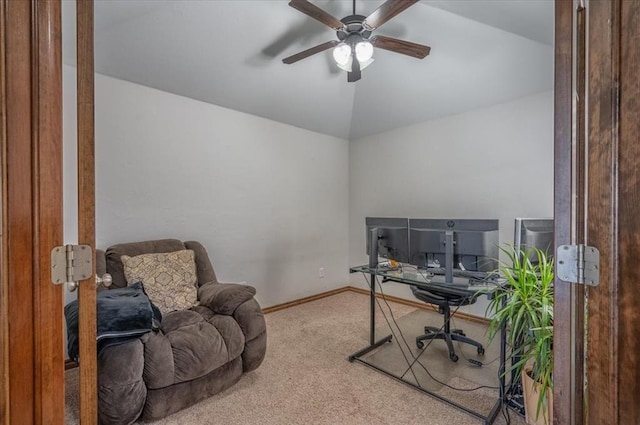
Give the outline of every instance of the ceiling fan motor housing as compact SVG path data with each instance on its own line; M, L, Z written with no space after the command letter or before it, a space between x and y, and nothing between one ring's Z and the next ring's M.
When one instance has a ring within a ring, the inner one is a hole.
M371 34L371 31L367 30L363 27L363 23L366 17L361 15L349 15L340 20L345 24L345 28L341 29L336 32L339 40L344 41L350 38L355 42L359 41L363 39L368 39ZM355 35L358 37L349 37Z

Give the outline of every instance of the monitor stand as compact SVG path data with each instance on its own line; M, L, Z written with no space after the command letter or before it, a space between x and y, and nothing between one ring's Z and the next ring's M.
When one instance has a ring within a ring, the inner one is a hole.
M445 283L453 283L453 274L454 252L454 243L455 245L454 236L454 232L450 230L445 232Z

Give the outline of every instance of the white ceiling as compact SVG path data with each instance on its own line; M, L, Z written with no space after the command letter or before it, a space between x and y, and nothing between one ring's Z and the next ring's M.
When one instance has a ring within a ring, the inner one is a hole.
M143 1L97 0L95 7L95 66L98 73L345 139L353 139L443 116L462 112L553 89L553 0L422 0L374 32L432 46L431 54L422 60L378 49L374 54L375 62L363 72L361 81L347 84L346 73L334 66L329 50L291 65L282 64L282 58L335 38L334 31L288 6L286 0L275 0ZM64 1L63 6L64 63L75 64L75 2ZM352 1L336 0L311 1L340 19L351 13ZM356 2L357 14L368 15L381 4L382 0Z

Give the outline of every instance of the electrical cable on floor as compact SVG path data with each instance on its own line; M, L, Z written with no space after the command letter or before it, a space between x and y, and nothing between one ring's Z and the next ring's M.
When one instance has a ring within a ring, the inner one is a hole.
M505 394L503 392L503 401L501 407L501 412L505 420L505 425L510 425L511 421L509 410L509 407L504 398ZM459 351L464 359L468 360L464 353L462 349L462 344L457 341L457 344L460 349ZM500 359L499 356L494 359L488 362L483 362L483 366L485 365L489 365ZM455 329L456 326L452 315L451 322ZM500 370L498 370L498 379L500 379Z
M506 389L507 385L505 383L505 387L503 395L503 401L501 410L505 410L507 410L506 415L505 415L504 411L502 413L505 418L506 425L510 425L510 418L508 410L509 407L506 401ZM500 359L500 356L499 356L488 362L483 362L483 366L492 364ZM468 360L464 353L462 349L462 343L457 342L458 347L460 348L459 352L461 353L462 357ZM508 347L505 357L508 358L511 351ZM501 379L500 374L500 370L497 371L499 381ZM456 326L452 316L451 318L452 324L455 327ZM505 375L508 372L504 372Z
M462 391L466 392L475 391L483 388L492 389L499 389L499 387L483 385L468 389L454 387L435 378L419 359L434 340L430 340L417 357L413 353L402 332L398 325L392 310L386 298L382 289L382 285L376 276L374 284L378 284L382 298L387 306L392 319L404 343L408 350L409 354L414 360L410 362L401 345L399 343L399 347L407 363L408 367L401 376L402 379L410 369L419 387L420 385L412 366L418 363L430 378L441 385L457 391ZM376 301L388 325L392 332L393 337L400 341L397 337L377 297L376 296ZM371 289L372 283L367 279L365 273L365 280ZM443 324L437 332L442 332L446 324ZM460 306L457 306L451 317L456 314Z
M417 359L413 354L410 346L406 340L396 320L392 310L383 292L381 283L377 282L380 289L380 292L389 312L393 322L397 329L408 352L413 360L413 362L409 362L406 355L404 353L403 347L399 345L399 347L405 358L408 368L400 375L403 380L404 376L410 371L416 380L417 385L421 387L421 386L416 376L412 366L416 363ZM384 316L386 321L391 329L391 324L390 324L378 299L377 301L378 305ZM425 345L425 350L429 347L433 340L429 340L426 346ZM420 357L424 351L424 350L417 356ZM426 372L435 380L429 373L428 371ZM440 331L444 328L442 328L438 331ZM396 339L400 341L397 337Z
M483 388L492 389L500 389L498 387L483 385L469 389L466 389L454 387L435 378L419 359L434 340L432 338L421 351L417 357L413 355L413 352L409 349L409 353L414 360L410 364L407 361L408 367L401 376L402 378L410 369L413 373L413 367L417 362L431 379L444 386L459 391L475 391ZM391 309L384 295L381 284L379 284L380 290L382 297L390 311L392 317L396 326L398 326L396 322ZM404 337L401 330L397 327L407 347L409 346ZM456 314L460 306L458 306L451 315L451 319ZM443 331L445 324L443 324L436 333L438 333Z
M402 379L410 369L415 379L415 374L413 371L413 366L417 361L429 376L435 381L445 386L449 386L449 385L440 381L432 375L426 367L419 362L419 358L426 350L434 340L429 340L426 346L425 346L417 357L413 355L411 349L398 325L392 310L384 294L381 284L376 277L376 283L378 283L383 300L389 310L392 319L401 336L404 343L414 361L410 363L409 362L401 346L399 346L408 365L408 367L401 376ZM378 299L377 301L378 305L391 329L391 324L390 324ZM443 330L445 325L443 324L438 331L439 333ZM416 377L416 383L420 386L419 382ZM449 387L455 390L457 388Z
M409 344L407 343L405 338L396 321L391 308L384 294L381 283L377 282L383 299L386 305L389 310L391 316L394 323L398 329L402 337L404 343L407 348L413 359L411 363L407 362L408 367L405 371L401 376L403 378L410 369L411 371L413 366L417 361L419 364L419 359L422 355L427 349L434 341L433 339L428 340L427 344L423 348L418 357L414 356ZM431 375L429 371L425 369L427 373L431 378L440 383L436 378ZM445 324L444 324L438 329L438 333L443 331Z
M502 414L505 419L505 421L506 425L510 425L510 417L509 408L507 404L503 401L501 410Z
M419 382L412 367L417 363L422 367L430 378L439 384L454 390L463 391L474 391L485 387L487 386L480 386L476 388L468 389L463 389L454 387L437 379L431 373L419 360L422 355L434 341L433 339L428 340L427 344L423 348L417 357L414 355L401 330L396 320L392 310L384 294L381 282L380 283L376 276L376 282L380 288L380 292L389 312L393 322L399 333L409 354L413 360L410 363L401 344L399 347L408 366L407 369L399 376L403 379L410 370L418 386L422 387ZM395 334L391 325L378 298L376 296L376 301L387 323L392 332L393 337L400 342L400 341ZM445 326L444 322L443 324L437 332L442 332ZM369 281L364 277L370 287ZM457 308L453 313L457 312Z
M413 370L413 365L417 362L419 357L421 356L434 340L429 340L424 348L420 353L417 358L414 356L410 346L407 342L396 320L392 310L384 294L381 283L376 276L376 282L380 290L380 292L390 314L393 322L397 329L408 352L414 361L410 363L401 345L399 347L409 367L399 376L403 379L410 370L418 386L422 387L419 382ZM378 298L375 299L390 329L392 329L391 324L386 316ZM436 378L431 375L429 371L425 369L428 375L435 381L440 383ZM444 323L441 328L437 331L440 332L444 329ZM397 340L400 341L392 331L392 333ZM402 264L400 267L402 272ZM368 280L367 282L370 286Z
M383 309L378 298L379 297L375 297L376 302L381 311L386 322L389 327L393 337L394 338L399 341L396 334ZM399 347L404 358L407 363L409 363L409 359L407 358L405 353L401 346ZM365 279L371 290L371 284L375 285L377 281L377 276L375 282L369 282L365 274ZM398 331L404 341L404 337L401 332L394 318L394 322ZM412 375L418 384L418 379L413 370L412 369ZM383 298L384 300L384 293ZM375 291L375 286L374 289ZM392 317L393 319L393 314ZM405 343L406 345L406 340Z
M503 398L500 410L505 420L506 425L511 425L511 417L509 413L509 406L506 402L506 384L502 390L503 394L502 395ZM458 341L455 341L458 347L458 351L462 356L465 360L470 361L469 360L462 349L462 343ZM488 362L482 362L482 365L485 366L492 364L499 360L500 360L500 355L494 359ZM454 319L455 314L458 310L457 308L451 316L451 324L455 329L456 325ZM498 369L498 379L500 379L500 372ZM508 347L508 351L510 351L511 347ZM508 354L504 357L509 357L509 352ZM423 273L423 277L425 277ZM500 389L500 387L497 388Z

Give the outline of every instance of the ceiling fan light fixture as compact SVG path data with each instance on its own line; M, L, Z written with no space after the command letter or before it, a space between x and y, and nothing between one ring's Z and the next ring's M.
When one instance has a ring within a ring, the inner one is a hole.
M375 61L373 60L375 59L371 58L366 61L362 62L363 61L358 61L360 62L360 66L361 70L363 70L369 66L369 65Z
M342 68L348 65L350 69L351 63L350 65L352 55L351 54L351 46L346 43L341 43L333 49L333 56L338 66Z
M363 64L371 60L374 52L373 45L369 41L365 40L357 43L355 47L356 56L359 62Z
M334 17L308 0L290 0L288 5L336 31L338 40L332 40L297 53L282 60L286 64L291 64L316 54L333 48L333 57L338 67L348 72L347 82L355 82L361 79L361 71L373 62L374 47L409 56L419 59L423 59L430 53L431 47L423 45L380 35L371 36L372 32L391 19L411 6L419 2L419 0L386 0L367 17L356 13L356 1L353 0L353 14L340 19Z
M352 71L352 67L353 61L352 57L350 56L347 62L348 63L343 64L337 63L337 66L341 69L347 72L351 72Z

